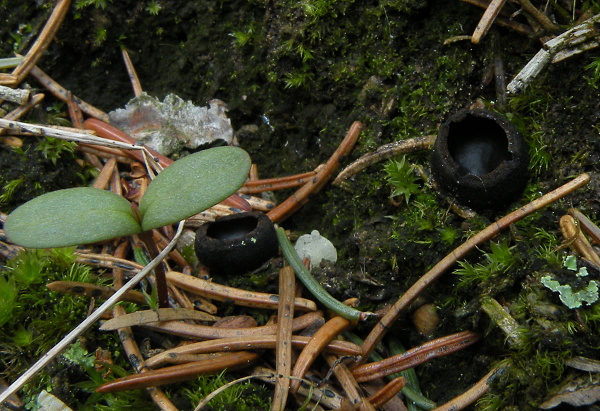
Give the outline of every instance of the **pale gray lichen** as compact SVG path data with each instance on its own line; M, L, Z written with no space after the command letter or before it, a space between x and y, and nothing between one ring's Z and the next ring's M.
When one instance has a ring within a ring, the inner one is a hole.
M599 296L598 291L598 284L595 280L591 280L586 286L576 291L568 284L562 284L550 276L545 276L540 279L543 285L553 291L559 293L559 298L568 308L572 309L581 307L583 303L590 305L598 301ZM576 276L581 278L588 275L587 269L584 267L577 268L576 259L574 256L568 256L562 265L570 271L576 271Z
M226 144L232 144L234 134L230 120L226 115L226 104L219 100L211 100L208 107L200 107L173 94L168 94L162 102L144 92L127 103L125 108L115 110L109 113L110 123L150 147L164 155L170 155L180 150L184 147L192 150L204 145L210 145L220 140Z

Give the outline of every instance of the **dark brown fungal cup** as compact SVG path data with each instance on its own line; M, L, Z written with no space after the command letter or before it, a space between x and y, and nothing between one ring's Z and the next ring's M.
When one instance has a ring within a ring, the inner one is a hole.
M203 225L196 231L195 252L200 262L208 267L211 272L221 274L228 274L241 273L258 268L278 252L278 243L273 223L265 214L258 212L243 212L219 218L212 222Z
M440 191L452 197L459 203L477 210L503 208L520 196L527 182L529 157L527 144L514 125L501 115L492 111L480 109L464 109L451 116L440 128L430 160L432 173Z

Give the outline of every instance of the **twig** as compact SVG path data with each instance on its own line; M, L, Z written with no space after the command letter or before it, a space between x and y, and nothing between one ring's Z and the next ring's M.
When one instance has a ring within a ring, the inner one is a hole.
M3 119L8 120L17 120L37 105L44 99L45 95L41 93L39 93L30 98L25 104L19 106L4 116ZM8 130L4 129L0 129L0 135L3 135Z
M123 295L130 290L160 263L167 256L169 251L174 247L183 229L183 224L180 222L177 232L169 246L162 251L155 259L117 291L96 310L44 355L8 388L0 394L0 405L12 394L21 388L24 384L58 355L76 338L84 332L90 327L108 310L117 302L121 300Z
M275 390L271 409L274 411L281 411L285 410L290 384L290 379L292 363L292 325L294 313L295 287L295 275L294 271L291 267L285 266L279 272L279 297L277 331L276 362L277 380L275 386Z
M509 84L507 88L508 93L515 95L524 90L533 80L542 71L553 62L558 53L570 47L582 44L588 41L597 42L594 38L598 36L595 24L600 21L600 14L597 14L583 23L574 27L549 41L545 43L543 47L525 66Z
M491 26L498 15L506 0L492 0L484 13L477 26L472 36L471 40L473 44L478 44L483 37L488 31Z
M117 163L116 158L110 158L104 165L100 172L94 181L91 187L103 190L107 188L110 178L112 178L113 172L116 167Z
M306 173L278 178L247 181L239 190L240 193L251 194L259 193L267 191L274 191L284 189L292 188L306 184L312 177L316 176L317 172L315 171L311 171Z
M418 295L443 274L458 260L462 258L476 246L494 236L507 227L534 212L554 202L590 181L590 176L584 173L560 187L525 205L493 223L458 247L441 260L402 295L393 306L389 308L364 341L362 363L366 360L374 348L381 340L399 316Z
M332 184L339 185L342 181L351 177L371 165L402 154L406 154L422 150L430 149L433 145L437 135L425 135L427 136L418 137L394 142L383 145L373 152L364 155L341 171Z
M115 289L110 287L96 285L88 283L84 283L67 281L56 281L46 285L46 287L51 290L57 292L66 293L100 299L108 299L115 293ZM122 300L139 304L146 304L146 300L140 291L130 290L122 296Z
M339 166L342 159L350 153L358 138L363 127L362 123L355 121L351 126L345 137L336 150L325 164L311 180L299 189L291 196L267 214L272 221L277 222L281 222L290 216L307 202L310 195L317 193L325 184L330 179L331 175Z
M479 340L479 336L475 333L470 331L465 331L454 334L429 341L417 347L408 350L404 353L392 356L380 361L359 366L355 368L352 372L358 382L363 382L370 381L390 375L419 365L433 358L447 355L467 347Z
M337 410L352 410L351 405L347 399L335 391L329 388L322 389L315 387L312 381L302 380L305 384L301 385L298 391L299 394L308 398L310 397L319 404L321 404L328 409ZM262 381L269 383L274 384L275 380L275 371L265 367L260 367L258 366L253 369L252 375L268 375L271 377L263 378L258 377Z
M578 210L571 207L568 211L569 215L572 215L579 223L579 224L586 233L591 236L594 243L600 246L600 229L586 216Z
M530 27L524 24L517 22L505 17L501 16L497 16L495 20L496 23L503 26L511 29L515 31L520 34L533 37L534 33ZM479 0L460 0L462 1L482 8L487 9L489 5L489 1ZM508 13L501 12L503 15Z
M0 100L7 100L14 103L21 105L26 103L30 99L31 91L27 89L12 89L12 88L0 85Z

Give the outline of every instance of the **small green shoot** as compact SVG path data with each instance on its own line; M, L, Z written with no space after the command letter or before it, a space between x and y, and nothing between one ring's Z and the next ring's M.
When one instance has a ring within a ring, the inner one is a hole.
M507 242L495 243L490 244L491 252L484 254L487 264L474 264L464 261L459 261L460 268L455 270L454 274L461 276L459 287L466 287L481 283L508 271L514 267L518 261L512 253L512 247L508 246Z
M269 409L269 405L266 403L264 390L258 385L253 384L249 381L245 381L231 386L224 390L211 400L209 404L210 409L216 411L222 411L235 409L241 411L248 411L260 409ZM208 395L229 382L225 377L224 371L215 376L200 376L192 388L184 388L182 392L190 401L194 405L199 403Z
M386 172L386 181L393 187L393 191L390 197L403 196L408 204L411 196L420 192L420 186L415 182L419 179L414 172L414 167L407 162L405 156L404 156L398 160L389 160L384 167L384 171Z
M600 82L600 57L596 57L592 62L585 67L587 70L591 71L591 76L592 77L587 80L589 85L596 89L598 89Z
M159 13L162 9L162 7L159 2L155 0L151 0L146 7L146 11L150 14L155 16L159 14Z
M25 179L19 178L6 182L3 187L3 192L0 196L0 203L6 203L10 201L18 188L22 186Z
M5 278L5 276L0 273L0 326L1 326L8 322L13 316L13 311L15 307L16 303L17 295L19 290L15 282L14 278Z
M72 156L75 150L76 143L60 139L49 137L43 138L45 139L40 139L37 145L36 150L41 151L43 156L49 160L55 165L60 157L66 154Z

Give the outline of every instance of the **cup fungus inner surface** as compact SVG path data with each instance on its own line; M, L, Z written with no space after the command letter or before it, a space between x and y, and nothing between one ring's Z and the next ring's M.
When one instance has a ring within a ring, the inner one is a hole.
M240 219L224 221L216 221L210 225L206 233L208 237L214 238L223 241L234 241L242 238L246 236L257 228L258 220L253 217L249 216Z
M458 166L460 175L472 174L478 176L483 176L493 171L501 164L512 159L512 155L508 149L508 140L504 129L494 121L490 119L468 115L463 121L450 124L447 143L450 155Z

